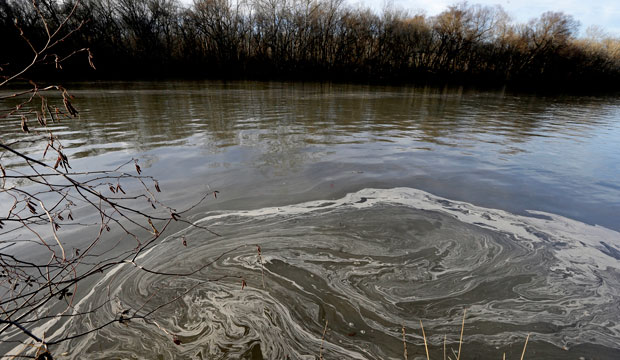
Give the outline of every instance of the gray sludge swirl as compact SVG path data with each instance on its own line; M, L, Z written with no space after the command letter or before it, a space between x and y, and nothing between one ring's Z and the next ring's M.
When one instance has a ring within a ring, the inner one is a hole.
M403 359L403 325L410 359L425 356L420 324L422 319L432 358L443 358L444 335L448 354L453 360L458 349L463 311L467 309L462 359L483 358L519 358L527 333L531 334L528 352L532 358L574 358L579 354L596 353L601 358L620 358L620 233L549 214L536 212L523 216L440 198L419 190L407 188L388 189L365 189L339 199L248 211L208 213L196 222L223 235L217 238L200 229L192 227L170 236L139 259L140 266L162 272L189 272L213 261L211 265L192 275L183 277L154 275L127 264L111 270L76 307L76 311L89 311L105 301L100 293L110 291L114 300L100 310L62 326L81 332L118 317L123 310L139 310L142 314L170 302L152 315L151 322L137 320L112 326L60 345L68 358L316 359ZM181 342L175 345L172 334Z

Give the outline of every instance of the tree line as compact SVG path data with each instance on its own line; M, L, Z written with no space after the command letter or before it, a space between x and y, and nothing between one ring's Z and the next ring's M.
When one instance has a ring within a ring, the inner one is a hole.
M120 79L146 77L305 79L405 82L422 83L429 82L550 87L600 89L617 88L620 80L620 38L609 36L599 29L589 29L586 37L576 37L580 25L572 16L559 12L547 12L525 23L515 23L502 8L458 3L433 17L388 7L378 13L366 8L347 5L343 0L196 0L187 7L175 0L81 0L74 16L68 18L78 30L65 40L61 47L66 53L77 49L88 48L94 57L95 72L77 57L65 70L57 69L55 58L49 57L46 74L61 74L74 78ZM37 12L42 12L52 25L58 25L78 0L35 0L37 7L25 0L0 0L0 33L3 39L0 66L7 73L32 55L28 43L24 43L19 33L27 34L33 44L44 42L48 36Z

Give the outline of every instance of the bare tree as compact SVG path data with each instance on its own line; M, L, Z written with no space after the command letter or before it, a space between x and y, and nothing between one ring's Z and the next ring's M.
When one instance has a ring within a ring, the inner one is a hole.
M189 12L191 18L192 24L197 30L200 35L202 45L206 51L214 55L214 61L219 64L238 64L242 57L247 57L247 46L249 29L243 16L243 12L247 10L242 2L237 2L233 3L227 0L199 0L194 2L194 9Z
M0 121L14 125L17 131L3 134L0 142L0 338L4 344L24 343L22 354L7 354L51 360L51 346L98 329L72 335L62 334L60 338L48 339L32 330L43 321L52 318L69 318L82 316L73 308L81 286L87 278L100 275L115 266L129 263L144 271L151 271L138 264L138 256L154 246L174 221L197 227L182 216L216 191L205 193L198 201L181 210L174 209L159 201L156 194L161 191L158 180L144 174L136 158L114 169L95 171L82 171L73 168L62 139L54 133L60 123L80 117L72 96L61 84L43 85L28 78L33 71L50 66L60 70L67 60L83 53L90 66L94 68L93 56L88 47L63 52L60 45L83 27L87 21L72 21L81 2L75 0L64 16L51 2L32 0L31 6L44 30L44 35L28 33L16 17L13 28L31 51L31 59L21 68L12 63L2 65L0 89L19 88L23 90L5 92L0 98L7 107L0 116ZM142 313L125 311L99 327L134 318L148 319L154 312ZM107 234L113 230L123 235L113 240ZM79 231L81 241L71 240L70 235ZM10 73L6 69L17 69Z

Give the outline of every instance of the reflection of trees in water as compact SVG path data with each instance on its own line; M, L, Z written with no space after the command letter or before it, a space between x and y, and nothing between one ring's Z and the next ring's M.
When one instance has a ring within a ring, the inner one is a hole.
M318 153L322 147L344 144L395 141L417 143L422 147L429 145L466 147L485 142L502 145L504 151L523 150L523 143L540 136L562 137L577 141L611 119L615 105L612 100L601 98L546 98L511 96L495 92L466 92L459 88L402 88L344 85L236 82L232 83L209 82L205 83L174 82L170 83L112 83L105 86L106 90L94 92L87 89L75 92L76 102L83 110L79 121L61 123L64 140L77 157L87 157L115 150L143 151L166 146L197 146L210 153L223 152L228 148L241 146L255 149L254 166L267 166L275 169L294 168L304 163L320 160Z
M259 149L258 155L252 158L249 165L253 166L266 175L272 174L280 176L285 175L292 170L300 170L303 164L318 161L322 158L324 152L309 146L305 140L305 135L298 130L284 125L268 133L257 133L255 139L251 145L254 149Z

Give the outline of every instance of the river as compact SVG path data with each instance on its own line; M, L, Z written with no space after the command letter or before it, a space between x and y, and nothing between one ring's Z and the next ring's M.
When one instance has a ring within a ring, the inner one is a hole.
M190 271L214 260L209 268L187 277L158 276L123 265L101 279L78 305L83 312L102 303L98 290L111 289L114 302L65 326L70 332L87 330L117 316L120 309L151 309L178 297L151 317L181 341L178 346L154 323L117 324L59 346L65 358L156 358L345 359L403 359L403 327L409 358L426 357L420 325L422 319L432 358L443 358L444 338L451 358L458 349L463 312L467 310L461 359L520 358L526 336L530 334L525 358L620 359L620 96L541 96L451 88L397 87L335 84L263 82L178 82L112 82L67 84L81 117L63 123L55 132L62 140L75 169L110 168L137 157L145 173L158 177L164 201L179 208L211 189L220 193L192 211L188 218L222 235L217 237L199 228L178 228L140 259L143 265L158 270Z

